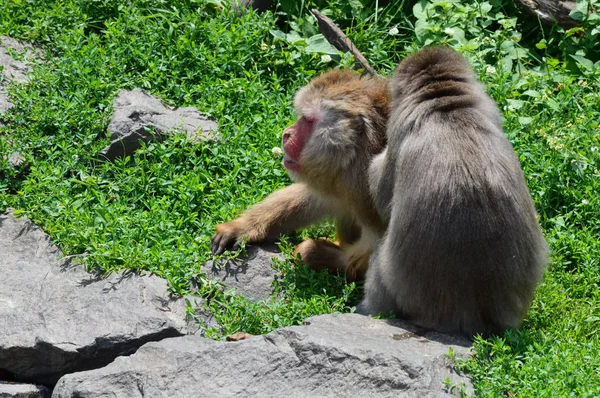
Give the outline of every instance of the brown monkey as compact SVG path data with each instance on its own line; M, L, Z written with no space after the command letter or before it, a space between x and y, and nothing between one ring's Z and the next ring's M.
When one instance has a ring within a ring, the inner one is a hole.
M450 49L435 47L422 50L402 61L389 83L392 101L387 133L387 148L370 163L370 190L376 207L387 228L370 261L365 284L365 297L358 307L358 312L367 313L391 312L424 327L470 335L500 333L509 327L518 327L529 308L534 290L541 278L548 261L548 247L537 221L537 215L515 152L503 133L501 115L493 101L475 79L473 71L461 55Z
M315 269L341 270L352 279L363 279L368 260L377 239L383 232L383 225L369 195L367 175L371 158L383 150L385 143L385 129L389 107L389 96L385 80L375 77L362 77L354 72L333 70L314 79L295 96L294 105L299 119L291 126L284 130L282 140L285 155L282 163L296 183L272 194L260 203L252 207L236 220L219 225L211 243L211 251L216 254L238 244L246 237L249 243L275 239L281 234L293 231L327 217L335 218L338 243L321 240L306 240L295 250L307 265Z

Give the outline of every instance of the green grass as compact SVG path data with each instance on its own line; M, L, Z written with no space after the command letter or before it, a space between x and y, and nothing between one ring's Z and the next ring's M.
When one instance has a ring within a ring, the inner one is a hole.
M188 294L193 282L200 283L199 295L210 299L207 308L214 313L222 328L206 330L210 337L219 338L241 330L255 334L302 322L306 317L322 313L351 311L362 289L335 277L292 266L290 251L302 237L331 234L331 225L315 226L280 243L287 260L275 265L284 275L276 290L280 299L253 303L224 291L217 284L208 282L199 269L209 259L209 241L216 224L229 219L290 181L271 150L280 144L280 133L293 119L291 104L294 92L314 75L331 67L353 63L349 57L332 55L332 62L308 50L305 41L279 40L270 31L297 32L302 39L317 32L306 12L296 15L253 14L237 16L209 1L61 1L0 0L0 33L33 41L45 48L47 61L36 66L29 84L9 86L14 108L1 118L8 124L0 129L0 209L12 206L44 228L67 255L76 255L85 265L109 272L125 269L150 271L167 279L173 293ZM413 10L409 3L377 11L377 21L370 1L348 8L344 2L330 1L330 13L378 70L387 75L404 55L431 42L450 44L467 55L506 119L506 133L520 157L552 254L552 264L521 330L476 342L473 358L459 365L473 377L478 396L561 397L600 397L600 127L598 44L594 21L585 21L582 32L540 27L532 18L523 15L509 2L458 3L444 2L435 7L422 2ZM107 143L106 130L114 97L120 88L142 87L173 106L194 106L219 122L221 141L192 144L181 137L145 146L130 158L113 163L96 162L95 156ZM15 171L6 160L16 148L25 158L24 167Z

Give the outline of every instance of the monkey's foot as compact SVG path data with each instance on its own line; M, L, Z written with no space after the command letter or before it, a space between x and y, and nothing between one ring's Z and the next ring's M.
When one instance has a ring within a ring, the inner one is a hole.
M345 255L338 245L328 240L318 240L308 239L298 245L294 252L294 256L301 259L309 268L318 271L326 270L332 274L338 274L345 275L349 280L354 281L359 279L353 269L349 267Z

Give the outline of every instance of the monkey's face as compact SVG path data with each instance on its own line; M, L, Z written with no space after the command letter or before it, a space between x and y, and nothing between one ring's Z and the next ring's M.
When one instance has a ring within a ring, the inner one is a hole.
M308 117L302 116L291 126L285 129L282 136L282 144L284 151L284 156L283 165L290 173L300 173L301 169L300 160L301 154L307 142L310 138L313 132L317 120L313 117Z
M363 171L371 156L380 152L385 144L385 125L389 100L387 87L384 80L376 78L364 78L352 71L331 70L311 80L309 84L298 91L294 99L294 107L299 119L291 126L284 130L282 140L285 155L283 164L292 179L296 181L301 180L312 185L330 185L343 180L354 180L355 176Z

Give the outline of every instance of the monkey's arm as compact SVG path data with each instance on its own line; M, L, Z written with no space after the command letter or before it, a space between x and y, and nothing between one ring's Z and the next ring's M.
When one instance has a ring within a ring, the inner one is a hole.
M369 169L369 188L373 202L381 218L387 223L390 217L390 207L389 205L392 200L392 197L394 185L395 174L393 165L387 157L387 153L388 149L386 148L383 152L375 156L372 160Z
M252 207L235 220L226 223L220 224L211 240L211 253L219 255L232 246L234 250L242 241L245 236L249 244L277 238L281 234L291 232L324 218L329 214L327 207L323 200L309 190L305 184L296 183L275 192L259 203Z

